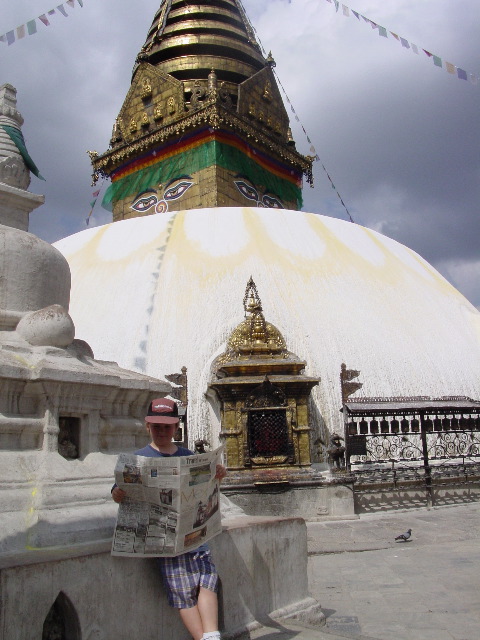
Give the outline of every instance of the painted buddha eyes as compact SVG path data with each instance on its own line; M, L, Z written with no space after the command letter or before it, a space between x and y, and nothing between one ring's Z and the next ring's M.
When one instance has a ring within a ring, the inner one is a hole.
M256 202L259 200L257 191L255 188L243 181L235 181L235 184L240 192L247 198Z
M269 208L274 208L283 209L284 207L280 200L274 197L268 195L264 195L262 199L265 206Z
M153 195L137 198L131 206L134 210L142 213L149 210L153 206L157 204L158 200L156 194L151 194Z
M256 188L242 180L236 180L234 182L238 190L247 198L255 202L257 207L264 208L272 208L283 209L285 208L282 202L274 196L264 194L261 198Z
M174 186L169 188L165 190L164 195L164 200L174 200L182 196L193 184L193 182L184 180Z
M154 207L157 213L163 213L168 211L168 201L173 201L179 199L195 182L182 178L178 178L169 182L166 186L164 191L157 192L150 189L137 195L130 208L140 213L144 213Z

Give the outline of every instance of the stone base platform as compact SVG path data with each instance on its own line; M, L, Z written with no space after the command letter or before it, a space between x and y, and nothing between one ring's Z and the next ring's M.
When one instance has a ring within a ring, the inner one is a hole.
M301 517L309 521L332 519L355 518L353 479L346 473L321 472L311 468L292 470L280 469L230 471L222 486L222 493L247 514L257 516Z
M151 640L187 640L189 635L183 627L177 613L168 606L156 565L152 559L120 558L110 556L111 539L65 547L53 547L0 556L0 637L12 640L37 640L42 637L45 621L54 603L56 613L64 622L70 640L108 640L115 638L142 637ZM224 531L210 542L221 580L220 599L220 624L224 637L233 638L271 618L297 620L303 623L321 625L325 620L319 604L309 596L307 573L307 535L305 522L301 519L257 518L241 516L224 521Z

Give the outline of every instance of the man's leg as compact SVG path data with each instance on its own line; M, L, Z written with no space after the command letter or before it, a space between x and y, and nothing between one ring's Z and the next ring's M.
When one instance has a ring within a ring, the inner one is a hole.
M196 606L189 608L179 609L180 616L185 626L192 636L194 640L201 640L205 632L218 632L218 599L216 593L206 588L200 587L198 597L198 602Z
M183 623L193 638L193 640L201 640L203 636L203 632L202 619L200 615L199 609L197 605L193 606L195 607L179 609L179 613Z
M198 602L197 604L202 623L204 633L214 631L218 631L218 600L217 593L207 588L200 587L198 597Z

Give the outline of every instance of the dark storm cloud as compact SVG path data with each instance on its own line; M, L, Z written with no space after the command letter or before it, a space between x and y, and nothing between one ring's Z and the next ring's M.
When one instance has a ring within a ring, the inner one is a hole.
M391 37L384 39L362 21L335 12L334 4L321 0L273 0L260 3L256 0L242 1L267 51L272 50L277 63L277 73L316 149L356 221L404 243L425 257L476 304L480 305L478 204L480 200L480 134L478 124L480 86L462 81L433 66L425 54L415 55ZM69 18L52 15L50 28L39 24L38 33L9 46L0 42L0 83L9 82L18 89L18 106L25 119L24 132L30 153L47 180L46 184L32 177L31 191L46 194L46 205L31 215L31 231L50 241L84 229L92 194L88 149L106 151L113 123L130 85L131 70L160 0L84 0L84 9L66 7ZM479 74L477 25L480 19L480 4L475 0L453 3L448 0L399 0L393 4L378 0L351 0L347 5L418 45L461 67ZM305 210L346 219L347 215L317 161L315 165L315 189L304 188ZM3 0L0 29L2 33L48 10L45 0ZM309 153L309 143L290 112L298 151ZM109 214L97 206L91 220L91 225L109 222Z

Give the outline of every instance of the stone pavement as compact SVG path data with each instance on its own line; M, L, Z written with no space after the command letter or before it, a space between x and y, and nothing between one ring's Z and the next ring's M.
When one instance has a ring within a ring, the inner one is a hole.
M463 505L364 515L355 520L308 523L309 555L309 579L311 595L319 601L327 618L326 626L314 629L288 623L276 623L251 633L249 638L267 640L338 640L348 638L367 640L480 640L480 502ZM412 539L405 543L394 542L394 537L408 529L412 528Z

